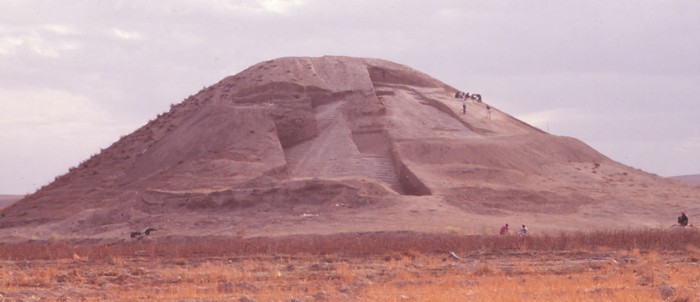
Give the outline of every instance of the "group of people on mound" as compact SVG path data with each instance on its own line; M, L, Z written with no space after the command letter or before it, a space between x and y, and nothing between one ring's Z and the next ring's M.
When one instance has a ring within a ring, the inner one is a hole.
M509 224L506 223L505 225L501 227L499 234L502 235L509 235L510 233L509 228ZM523 224L521 228L518 231L518 235L521 236L526 236L528 233L528 228Z
M462 104L463 114L466 114L467 104L467 100L470 99L480 103L482 102L481 95L479 94L471 94L468 92L457 91L455 94L455 98L462 99ZM491 109L492 109L489 105L485 105L488 113L488 118L491 119Z

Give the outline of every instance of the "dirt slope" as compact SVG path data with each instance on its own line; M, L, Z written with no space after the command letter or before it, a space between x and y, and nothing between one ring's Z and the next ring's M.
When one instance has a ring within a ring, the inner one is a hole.
M393 230L493 232L503 223L528 224L533 232L599 228L658 227L673 223L679 211L699 214L700 188L656 176L616 163L576 139L549 135L502 112L487 102L468 102L466 115L454 95L456 89L406 66L382 60L344 57L282 58L257 64L197 93L62 176L54 182L3 211L0 220L0 237L15 239L64 237L87 238L124 238L128 232L151 226L159 227L158 236L265 235Z

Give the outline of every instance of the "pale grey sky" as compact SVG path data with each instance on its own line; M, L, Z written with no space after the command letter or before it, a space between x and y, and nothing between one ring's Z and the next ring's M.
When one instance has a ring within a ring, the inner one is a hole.
M380 58L408 65L463 90L482 93L485 101L552 134L576 137L615 160L663 176L700 174L700 1L660 0L511 1L289 0L170 0L166 1L32 0L0 0L0 189L0 193L17 194L30 193L143 124L200 89L259 62L285 56L341 55Z

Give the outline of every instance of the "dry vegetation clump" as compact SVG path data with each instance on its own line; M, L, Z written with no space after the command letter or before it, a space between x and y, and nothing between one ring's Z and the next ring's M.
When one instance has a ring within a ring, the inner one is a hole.
M10 301L30 299L53 301L190 301L195 298L199 301L515 301L700 301L699 249L692 245L700 239L698 231L667 232L647 231L596 232L524 237L506 236L467 236L403 233L344 234L324 236L293 236L278 238L193 238L129 241L115 243L39 242L0 245L0 298ZM452 250L460 259L448 256Z

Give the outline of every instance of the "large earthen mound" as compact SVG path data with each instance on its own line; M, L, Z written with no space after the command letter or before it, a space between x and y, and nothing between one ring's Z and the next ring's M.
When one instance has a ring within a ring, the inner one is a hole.
M503 223L528 224L535 231L665 226L672 223L678 211L698 212L699 188L651 175L615 162L573 138L553 136L531 126L484 102L469 102L463 115L461 102L454 98L456 89L411 68L383 60L341 57L283 58L259 63L190 97L33 194L2 211L0 236L17 239L62 237L75 238L125 238L130 231L150 226L159 227L158 236L225 236L401 230L436 232L446 231L489 232Z

